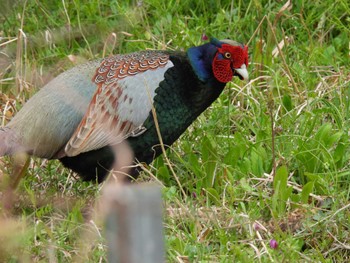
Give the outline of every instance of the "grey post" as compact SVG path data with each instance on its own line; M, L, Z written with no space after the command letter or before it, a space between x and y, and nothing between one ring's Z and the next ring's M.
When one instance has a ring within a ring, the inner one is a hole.
M161 190L159 186L137 184L133 185L117 184L111 184L106 186L104 193L105 201L110 203L105 205L108 208L106 212L106 226L105 228L108 245L108 261L112 263L160 263L164 262L164 244L163 231Z

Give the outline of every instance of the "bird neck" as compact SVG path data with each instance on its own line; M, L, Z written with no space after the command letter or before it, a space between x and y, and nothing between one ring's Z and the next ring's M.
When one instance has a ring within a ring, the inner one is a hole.
M208 43L203 45L195 47L192 47L188 49L187 54L192 67L194 71L197 76L201 81L206 82L212 80L214 77L212 70L212 63L215 55L217 51L217 47L216 47L210 43Z

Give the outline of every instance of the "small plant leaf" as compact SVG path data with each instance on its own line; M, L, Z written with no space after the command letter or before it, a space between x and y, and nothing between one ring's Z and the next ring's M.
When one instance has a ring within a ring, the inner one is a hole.
M291 96L287 94L286 93L283 97L282 101L283 105L287 111L291 111L293 108Z
M310 181L312 182L309 182L304 185L302 189L301 196L301 202L306 203L304 204L308 203L308 201L310 193L312 193L314 185L314 181Z
M281 189L285 189L287 185L288 174L288 170L286 166L282 166L277 169L276 174L274 178L273 185L275 192L277 188L277 187Z

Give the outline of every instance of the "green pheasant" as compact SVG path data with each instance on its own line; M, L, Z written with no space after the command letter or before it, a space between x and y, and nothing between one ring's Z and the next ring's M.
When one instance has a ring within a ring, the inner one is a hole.
M213 39L208 43L200 46L188 48L187 52L155 51L144 51L122 55L117 55L77 66L59 75L32 97L6 126L0 129L0 156L21 152L47 159L58 159L67 167L78 173L85 180L97 180L101 182L109 172L118 156L111 147L127 141L134 154L135 162L149 163L162 153L154 117L151 109L155 109L158 125L164 145L171 146L194 120L217 99L227 83L236 75L241 79L248 79L248 54L247 47L233 40L221 40ZM129 172L131 176L136 177L141 169L136 166Z

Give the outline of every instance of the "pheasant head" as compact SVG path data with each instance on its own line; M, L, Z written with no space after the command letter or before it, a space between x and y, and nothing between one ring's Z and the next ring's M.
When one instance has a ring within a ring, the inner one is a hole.
M201 46L190 48L188 51L188 56L195 71L200 80L207 81L211 78L215 78L218 82L225 83L230 82L235 75L242 80L248 80L249 77L247 69L248 65L248 47L238 42L229 39L219 40L212 38L210 42Z

